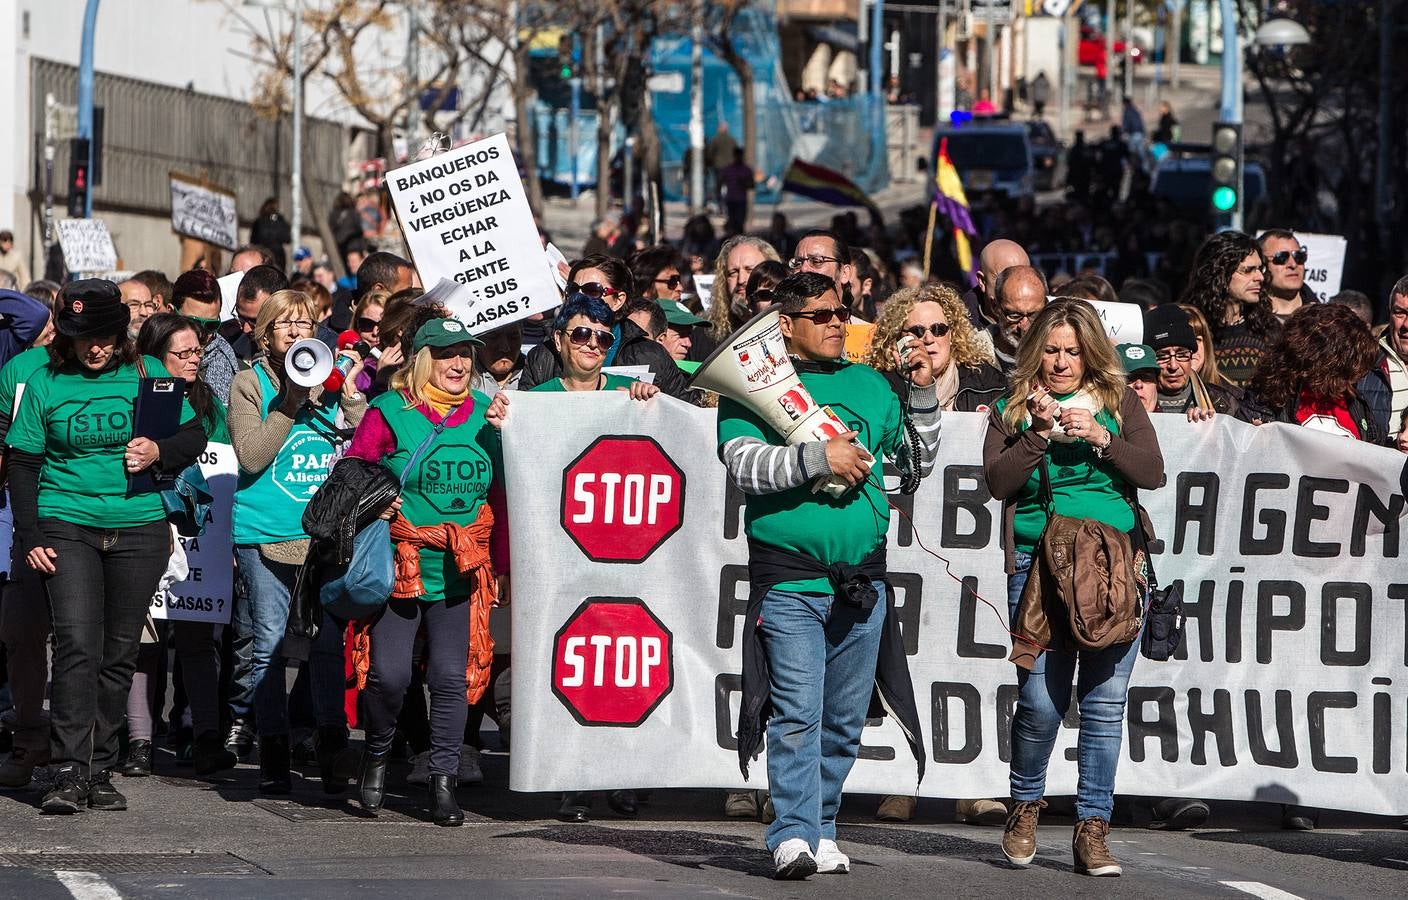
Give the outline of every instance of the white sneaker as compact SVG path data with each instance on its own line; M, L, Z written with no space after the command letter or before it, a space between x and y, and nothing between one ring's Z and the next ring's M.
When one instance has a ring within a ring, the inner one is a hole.
M805 839L793 838L785 841L774 850L775 880L803 880L818 871L817 861Z
M821 839L815 857L818 874L849 874L850 859L839 850L838 846L834 840L826 839Z
M480 753L479 749L469 745L462 745L461 749L457 780L458 784L462 786L482 783L484 778L480 762Z
M412 768L406 779L407 784L418 785L427 785L429 778L429 750L415 755L411 758Z

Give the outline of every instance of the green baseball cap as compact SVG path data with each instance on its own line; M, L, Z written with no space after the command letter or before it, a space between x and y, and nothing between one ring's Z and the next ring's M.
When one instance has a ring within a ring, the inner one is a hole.
M1151 370L1157 372L1160 368L1156 358L1155 351L1147 345L1141 344L1119 344L1116 349L1127 375L1131 375L1140 371Z
M668 300L658 300L659 304L665 312L668 324L674 326L696 326L709 324L709 320L695 315L682 304L676 301Z
M426 347L447 347L465 343L483 347L483 342L472 335L467 327L455 318L435 318L426 322L417 330L413 342L413 352L417 352Z

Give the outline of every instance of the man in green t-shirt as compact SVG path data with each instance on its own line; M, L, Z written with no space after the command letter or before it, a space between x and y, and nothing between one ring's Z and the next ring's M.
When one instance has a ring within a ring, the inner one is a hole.
M888 618L884 551L890 513L882 481L882 457L901 458L924 475L933 467L938 443L940 413L928 354L897 349L911 383L908 431L896 395L876 370L843 361L848 313L830 277L803 272L784 279L774 292L788 355L811 399L833 411L850 429L836 437L790 445L753 410L727 397L719 402L718 450L732 480L745 494L745 530L749 538L751 595L745 622L742 713L739 724L739 752L744 774L761 741L762 718L767 715L768 778L776 815L765 836L780 879L799 879L816 872L847 873L850 861L835 845L835 821L844 782L855 759L872 691L876 686L915 742L919 735L913 696L896 622ZM813 481L828 476L839 478L848 488L840 497L813 491ZM768 347L752 346L752 354L772 352ZM745 359L749 350L727 350Z

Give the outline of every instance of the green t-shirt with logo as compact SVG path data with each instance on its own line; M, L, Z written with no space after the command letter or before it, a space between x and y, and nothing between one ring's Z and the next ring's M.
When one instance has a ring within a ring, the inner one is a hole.
M859 564L884 541L889 523L889 505L883 489L883 458L896 456L902 443L901 413L897 397L880 374L865 365L842 363L825 371L800 373L801 381L816 402L829 408L858 435L857 439L875 459L870 479L838 498L812 491L811 483L772 494L745 496L744 532L758 541L810 556L824 564ZM775 446L785 445L784 439L751 410L726 397L718 403L718 446L740 437L756 438ZM775 585L777 590L829 594L835 591L827 578L814 578Z
M1068 443L1052 440L1042 462L1047 468L1055 513L1072 517L1094 519L1124 532L1134 528L1134 512L1127 498L1130 489L1112 463L1099 459L1091 445L1083 440ZM1016 498L1014 514L1014 541L1016 550L1029 553L1034 551L1049 518L1040 497L1040 470L1035 468ZM1119 424L1106 409L1095 414L1096 421L1115 435L1119 433ZM1053 395L1058 402L1067 401L1074 393ZM998 415L1006 408L1006 397L997 402ZM1027 424L1021 424L1017 431L1025 430Z
M0 369L0 410L10 416L12 422L18 413L19 403L28 382L35 373L46 366L50 360L47 347L32 347L15 356Z
M502 459L498 433L484 418L490 400L479 391L471 391L473 407L466 421L444 428L421 455L403 488L401 514L414 526L449 524L468 526L474 522L488 497L491 483L501 469ZM371 406L380 411L396 439L396 449L382 461L399 478L413 454L435 427L419 408L406 409L406 397L398 391L385 393L373 400ZM452 553L424 546L419 552L424 593L420 598L428 602L469 596L474 586L460 574Z
M606 390L629 389L636 379L609 373L605 373L604 382L598 390ZM529 391L540 392L567 392L560 377L555 377L532 387Z
M129 495L123 461L126 444L131 440L139 374L135 364L126 364L98 372L71 364L57 370L50 366L41 367L29 378L17 414L7 436L7 443L18 451L43 455L39 486L38 516L95 528L125 528L163 520L165 515L159 492L153 491ZM148 377L172 377L156 358L144 357ZM195 416L187 401L182 402L182 422Z

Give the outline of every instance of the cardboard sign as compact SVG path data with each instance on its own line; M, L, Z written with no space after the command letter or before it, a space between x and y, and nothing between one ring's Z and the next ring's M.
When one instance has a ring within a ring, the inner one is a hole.
M1305 268L1305 284L1311 288L1322 303L1327 301L1341 290L1341 286L1347 242L1343 236L1337 235L1296 233L1297 237L1308 252Z
M71 272L78 273L108 272L117 268L117 253L105 222L100 218L84 219L63 219L58 222L59 238L65 265Z
M455 292L451 313L478 334L559 305L560 296L506 136L499 134L387 173L386 180L406 241L424 284L437 284L442 278L464 288Z
M156 595L150 613L154 619L176 619L226 624L230 621L233 599L232 507L237 480L237 463L231 444L209 443L198 461L213 497L210 519L202 536L194 538L179 538L186 554L189 571L185 579L171 584L167 590Z
M170 183L172 229L178 234L196 239L232 251L238 247L238 224L235 194L222 188L204 184L175 172L169 173Z

